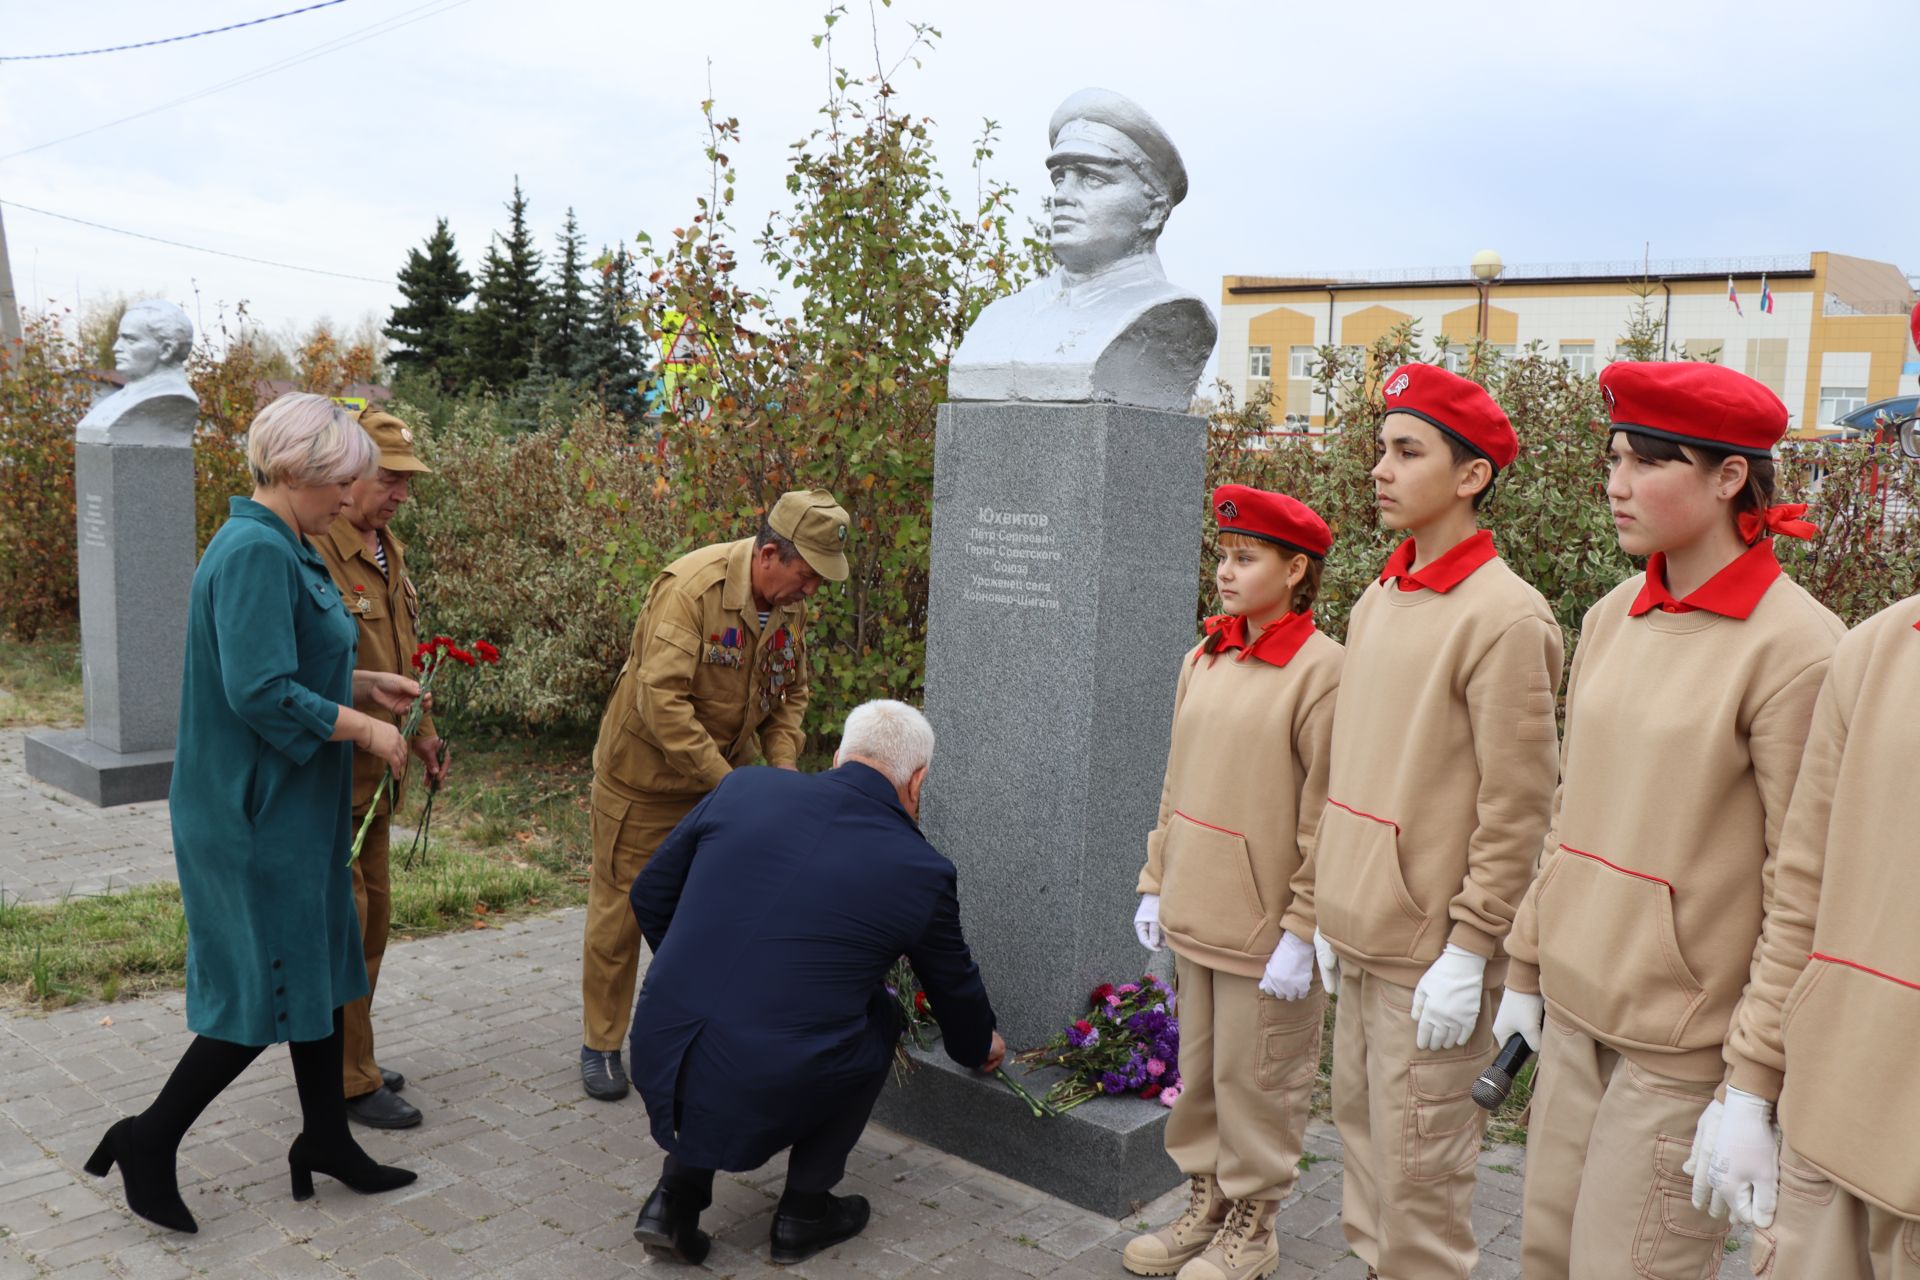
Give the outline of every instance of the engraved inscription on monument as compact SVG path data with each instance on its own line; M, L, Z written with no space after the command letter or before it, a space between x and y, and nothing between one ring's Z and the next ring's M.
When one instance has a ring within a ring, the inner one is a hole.
M1031 609L1060 610L1057 577L1062 558L1051 518L1047 513L1004 511L981 505L967 534L968 582L962 594L963 600Z
M85 545L104 549L108 546L106 522L103 499L99 494L87 493L82 495L80 518Z

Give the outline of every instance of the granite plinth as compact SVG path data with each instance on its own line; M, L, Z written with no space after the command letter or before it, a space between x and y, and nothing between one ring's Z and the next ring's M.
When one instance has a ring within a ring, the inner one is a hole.
M1204 507L1205 423L1199 418L1127 406L988 402L943 405L937 430L925 706L939 738L922 813L929 839L957 864L964 926L1010 1046L1037 1047L1083 1011L1090 988L1139 975L1148 960L1130 927L1147 836L1156 821L1180 659L1193 642Z
M872 1118L891 1129L1107 1217L1120 1218L1182 1182L1184 1176L1164 1151L1164 1129L1169 1109L1134 1097L1094 1099L1056 1117L1034 1117L1030 1108L999 1081L955 1065L938 1047L931 1050L909 1048L914 1067L904 1082L889 1081L876 1105ZM1061 1076L1053 1068L1027 1075L1022 1067L1008 1070L1038 1097Z
M116 752L89 739L86 729L32 732L25 737L25 766L29 776L62 789L100 808L167 799L174 757L173 749L128 753Z

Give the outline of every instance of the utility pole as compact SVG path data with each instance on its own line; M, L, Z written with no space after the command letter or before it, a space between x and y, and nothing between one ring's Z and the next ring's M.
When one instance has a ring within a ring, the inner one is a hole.
M23 341L20 323L20 314L13 286L5 232L3 210L0 210L0 365L7 360L13 349Z

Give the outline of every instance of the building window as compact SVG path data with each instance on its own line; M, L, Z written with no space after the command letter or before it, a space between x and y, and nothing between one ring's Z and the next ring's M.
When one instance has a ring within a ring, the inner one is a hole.
M1248 376L1253 379L1267 379L1271 377L1271 347L1266 345L1248 347Z
M1311 370L1315 359L1315 347L1309 346L1292 346L1289 350L1289 378L1304 379L1312 376Z
M1561 360L1573 374L1583 376L1592 376L1596 371L1594 344L1590 342L1582 343L1570 343L1564 342L1559 345L1559 352Z
M1833 387L1823 386L1820 391L1819 420L1820 425L1831 425L1847 414L1864 407L1867 401L1867 392L1865 387Z

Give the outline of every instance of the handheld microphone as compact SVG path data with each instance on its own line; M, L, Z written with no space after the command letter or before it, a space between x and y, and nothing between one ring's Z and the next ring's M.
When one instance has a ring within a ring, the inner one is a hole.
M1533 1053L1523 1036L1517 1033L1511 1036L1492 1064L1476 1081L1472 1089L1473 1102L1487 1111L1494 1111L1507 1099L1515 1079Z

